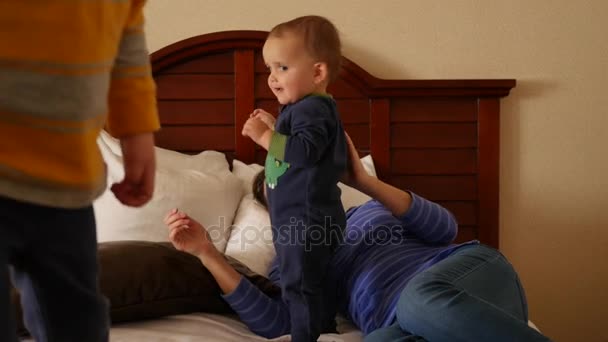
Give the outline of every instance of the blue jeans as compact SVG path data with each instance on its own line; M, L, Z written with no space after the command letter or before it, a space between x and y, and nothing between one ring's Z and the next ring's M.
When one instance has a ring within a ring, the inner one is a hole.
M93 210L91 206L81 209L61 209L35 205L0 197L0 341L16 341L15 328L15 318L9 302L9 266L13 282L20 293L25 325L37 342L107 341L109 322L107 301L100 295L98 283L97 249L96 230Z
M494 249L483 245L470 245L457 250L450 256L418 274L408 283L402 292L396 308L396 323L388 327L379 329L366 336L365 341L429 341L436 342L485 341L500 342L549 341L549 339L528 326L528 316L526 298L518 277L512 266L501 253Z

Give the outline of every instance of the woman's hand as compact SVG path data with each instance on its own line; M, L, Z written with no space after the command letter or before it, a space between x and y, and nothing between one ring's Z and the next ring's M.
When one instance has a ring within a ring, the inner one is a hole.
M348 168L340 180L345 184L351 186L378 201L388 208L396 217L403 215L410 207L413 199L409 193L384 182L368 174L365 170L359 158L358 153L350 137L345 133L348 149Z
M199 223L184 213L180 212L176 209L172 209L164 219L164 223L168 226L170 240L176 249L189 253L199 258L201 262L211 273L225 294L233 292L240 282L241 276L226 260L222 254L215 248L206 229Z
M270 129L274 131L274 129L276 121L275 117L271 114L267 112L262 109L256 109L250 114L250 118L257 118L263 121Z
M175 248L193 255L197 257L202 261L219 255L219 253L213 244L207 230L199 223L195 220L191 218L186 214L173 208L165 217L164 222L167 226L169 230L169 238Z
M347 185L355 188L363 192L363 188L367 183L371 177L364 168L362 164L357 151L350 137L345 132L345 137L347 142L348 156L348 167L346 171L341 178L341 182Z

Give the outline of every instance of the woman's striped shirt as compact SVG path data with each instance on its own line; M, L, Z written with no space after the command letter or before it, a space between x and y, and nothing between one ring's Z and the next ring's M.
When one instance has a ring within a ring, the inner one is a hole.
M408 211L397 218L384 205L374 200L368 202L347 212L347 223L343 242L336 252L332 260L331 271L337 280L338 312L350 319L366 334L376 329L392 324L395 318L396 303L402 291L412 277L443 259L460 246L478 242L474 241L463 244L452 244L458 230L457 223L453 215L443 207L412 193L412 203ZM289 333L289 312L281 298L269 298L243 277L237 288L231 293L223 297L254 333L270 338ZM276 258L271 267L270 278L273 282L280 284Z

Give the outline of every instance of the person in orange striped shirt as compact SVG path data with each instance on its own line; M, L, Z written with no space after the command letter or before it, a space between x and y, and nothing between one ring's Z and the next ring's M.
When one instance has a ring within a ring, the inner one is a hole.
M141 206L152 197L155 165L153 132L160 128L156 107L155 91L143 29L143 8L145 0L2 0L0 4L0 341L16 341L8 292L8 273L21 294L26 327L37 341L107 341L109 324L106 301L99 292L97 276L97 241L92 201L106 189L106 169L96 143L99 132L104 127L121 142L125 168L124 180L111 186L113 193L124 205Z

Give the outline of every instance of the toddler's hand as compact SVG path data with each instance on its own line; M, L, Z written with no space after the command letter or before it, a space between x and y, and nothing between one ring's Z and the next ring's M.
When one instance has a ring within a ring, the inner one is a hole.
M250 117L246 122L243 127L242 131L242 135L250 137L255 143L268 150L272 134L272 130L260 119L254 117Z
M250 118L257 118L263 121L270 129L274 130L275 125L276 121L275 117L271 114L267 112L262 109L256 109L250 114Z

